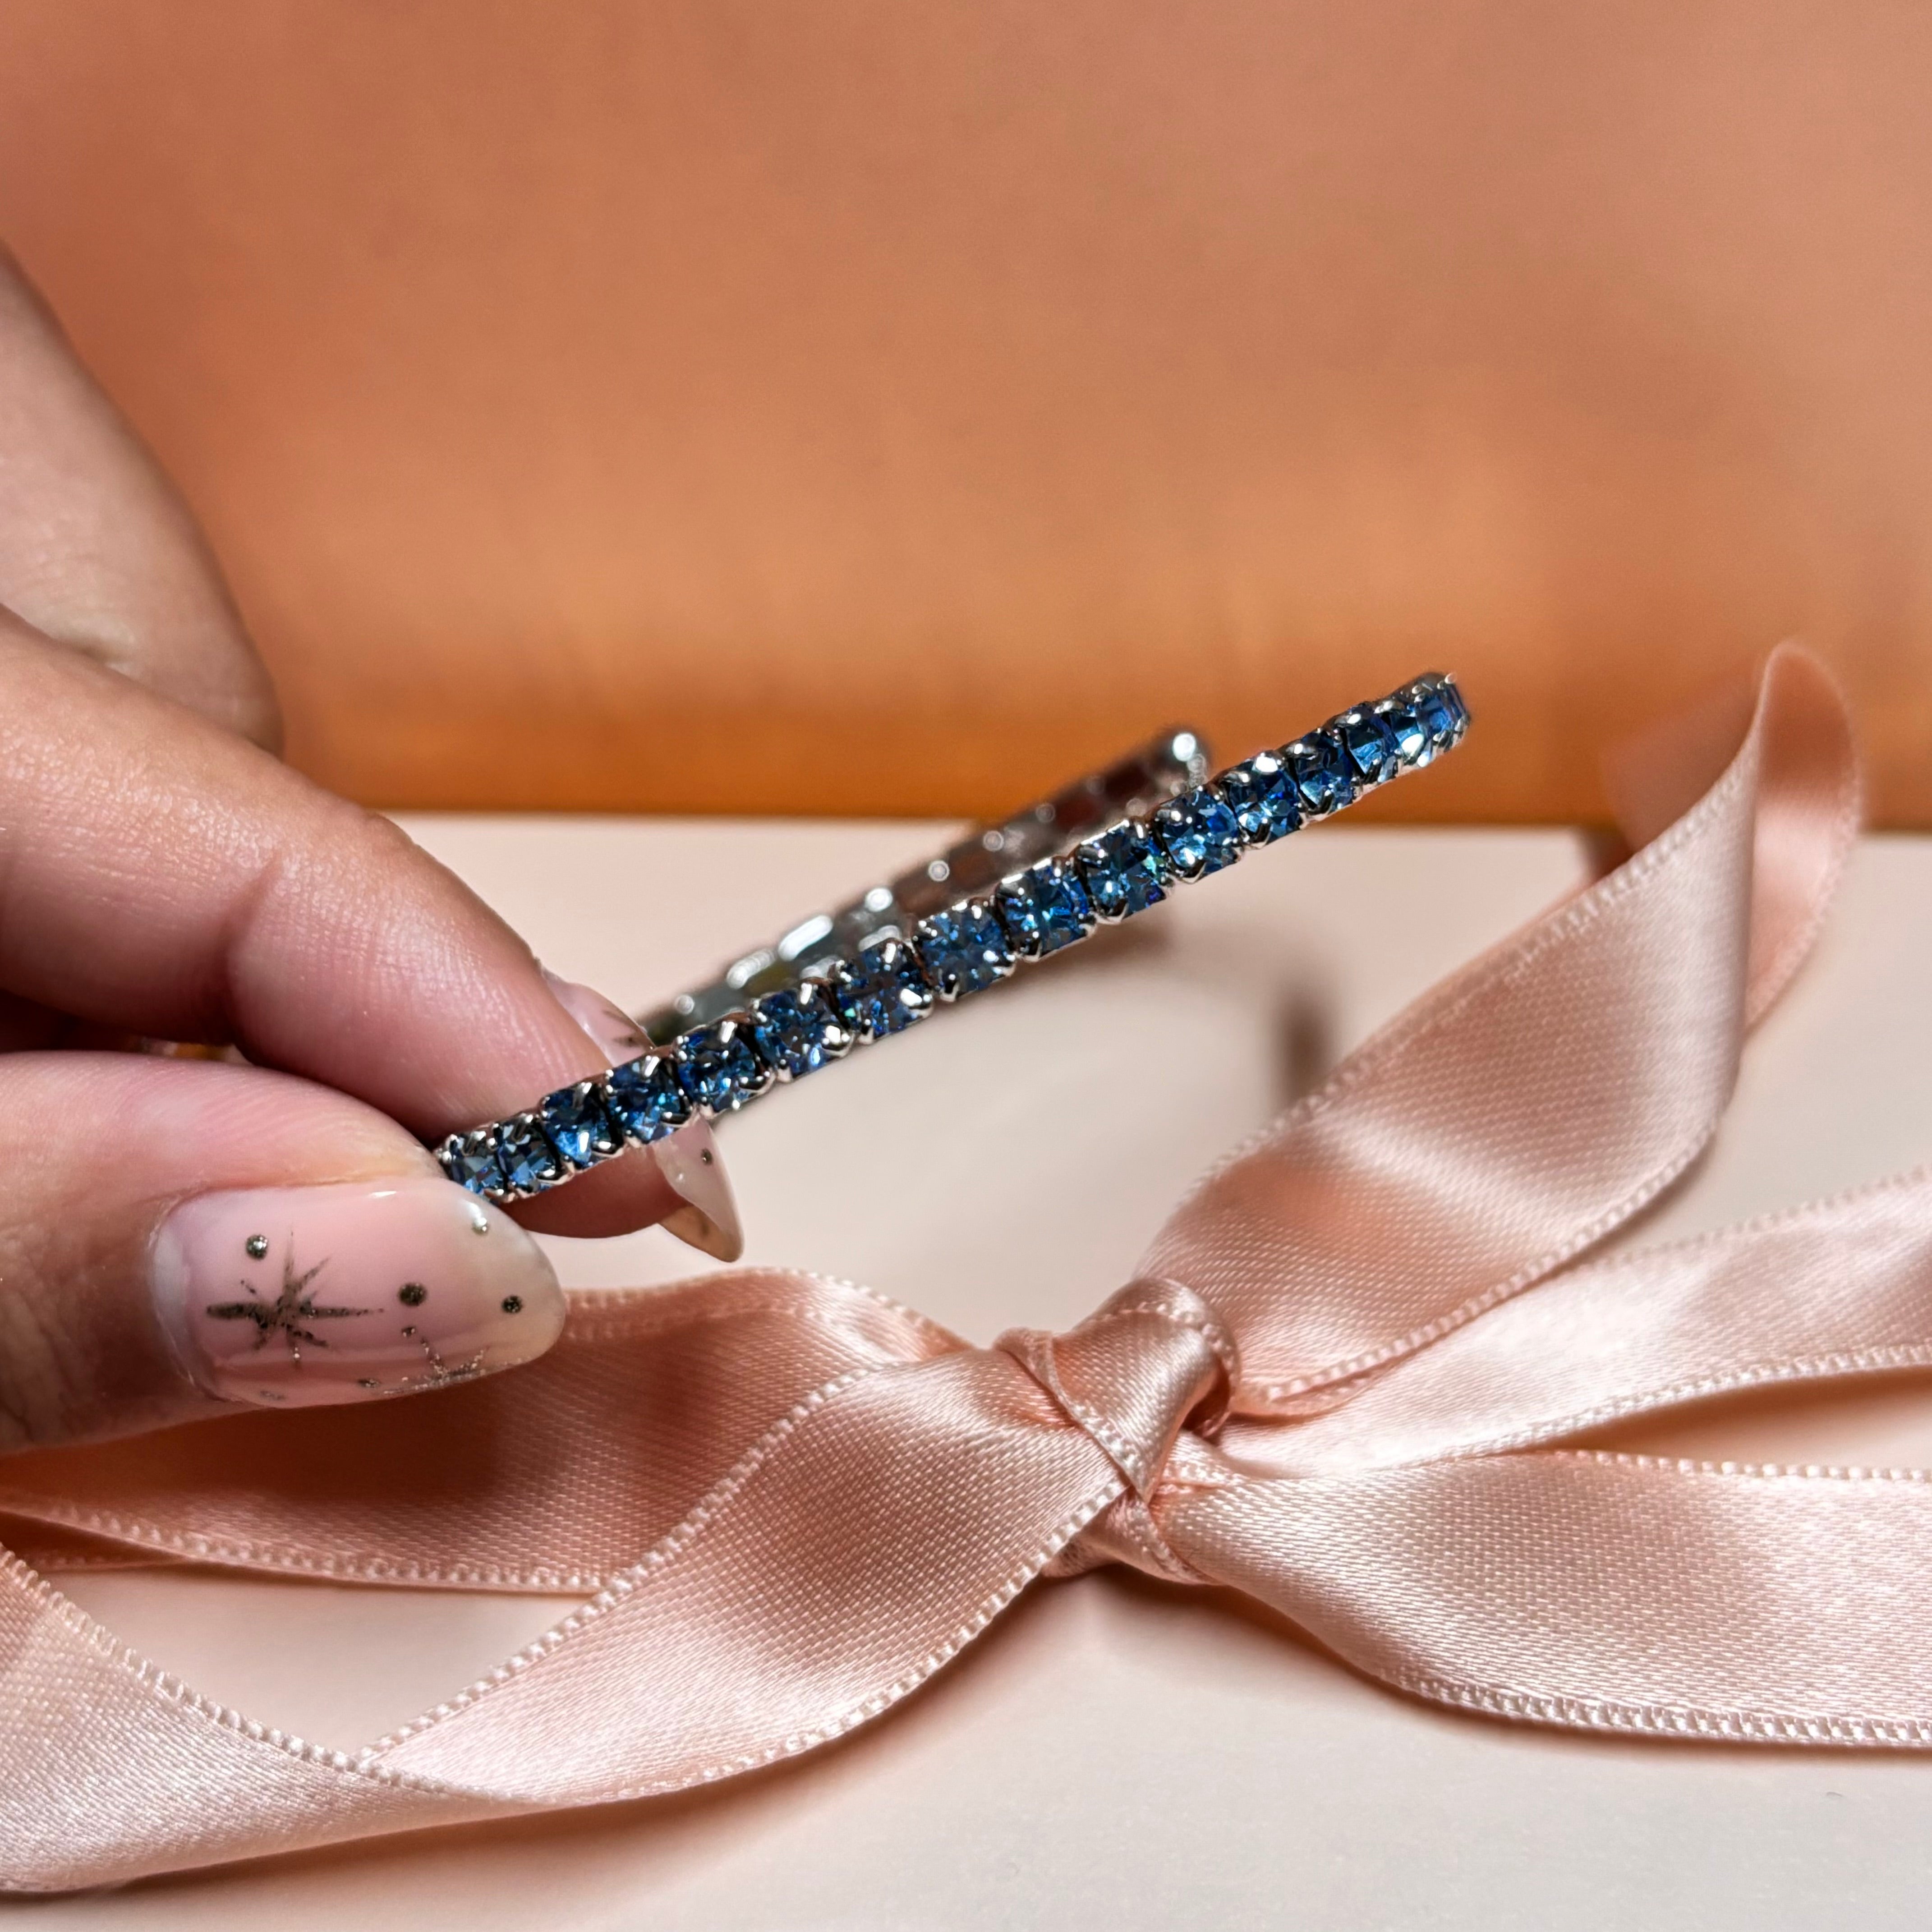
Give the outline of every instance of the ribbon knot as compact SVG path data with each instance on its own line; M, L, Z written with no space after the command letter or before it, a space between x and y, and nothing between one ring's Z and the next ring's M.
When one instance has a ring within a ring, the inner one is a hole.
M1210 1436L1220 1425L1240 1373L1232 1336L1203 1298L1180 1282L1141 1279L1121 1288L1074 1329L1060 1334L1030 1330L1010 1330L994 1345L1022 1364L1063 1412L1094 1441L1144 1500L1152 1493L1182 1429L1191 1423L1197 1434Z
M638 1294L578 1295L562 1342L530 1368L372 1411L255 1414L128 1442L14 1457L1 1470L0 1648L0 1880L16 1889L70 1886L377 1832L682 1790L808 1750L881 1714L941 1667L1036 1578L1110 1560L1247 1592L1298 1623L1333 1656L1400 1691L1502 1718L1654 1736L1932 1748L1932 1480L1927 1474L1684 1463L1580 1447L1584 1432L1736 1390L1932 1366L1932 1174L1921 1173L1672 1248L1592 1255L1696 1160L1724 1112L1746 1026L1776 999L1815 936L1856 824L1856 766L1840 701L1810 659L1775 653L1736 754L1680 737L1633 794L1636 856L1430 994L1182 1200L1125 1289L1066 1334L1015 1331L981 1348L861 1287L778 1270L746 1270ZM148 1558L381 1584L575 1592L588 1600L487 1678L357 1752L326 1750L223 1711L133 1654L58 1594L42 1568Z

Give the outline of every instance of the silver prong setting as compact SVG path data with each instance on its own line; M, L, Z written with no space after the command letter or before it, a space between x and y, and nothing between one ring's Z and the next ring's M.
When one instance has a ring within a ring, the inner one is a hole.
M446 1174L467 1191L498 1202L528 1198L633 1147L658 1142L692 1118L722 1119L764 1095L1010 977L1022 962L1042 959L1162 902L1179 884L1206 877L1436 758L1467 734L1469 710L1454 678L1432 672L1279 748L1263 751L1212 778L1205 746L1196 733L1175 730L1037 806L982 831L844 909L798 921L777 944L739 956L718 984L680 997L642 1022L658 1044L630 1061L549 1095L533 1110L445 1138L434 1150Z

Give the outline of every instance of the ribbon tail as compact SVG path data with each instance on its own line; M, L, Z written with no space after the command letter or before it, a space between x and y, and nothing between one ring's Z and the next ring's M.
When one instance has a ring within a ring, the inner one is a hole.
M563 1804L607 1802L687 1788L808 1750L884 1712L958 1654L1127 1486L1118 1469L1010 1355L958 1348L916 1362L860 1363L799 1400L652 1547L528 1649L390 1737L350 1754L320 1749L238 1719L159 1675L16 1562L0 1582L0 1686L12 1711L0 1815L0 1880L18 1889L64 1888L392 1831Z
M1408 1694L1465 1710L1571 1728L1719 1741L1916 1748L1932 1748L1932 1483L1916 1472L1832 1472L1694 1463L1603 1454L1541 1451L1328 1478L1244 1480L1168 1493L1156 1504L1162 1529L1174 1551L1206 1575L1268 1603L1363 1672Z
M1140 1265L1142 1275L1184 1283L1213 1306L1238 1340L1245 1379L1233 1406L1250 1417L1308 1414L1324 1393L1410 1356L1552 1274L1621 1227L1680 1176L1708 1142L1730 1100L1746 1027L1788 980L1811 945L1856 826L1857 784L1848 724L1829 679L1800 652L1782 650L1767 665L1744 740L1722 770L1691 770L1701 796L1629 862L1441 985L1345 1061L1328 1082L1204 1180L1172 1216Z
M1418 1464L1550 1445L1593 1430L1748 1390L1801 1387L1932 1366L1932 1170L1920 1169L1804 1207L1676 1244L1582 1264L1467 1324L1369 1384L1348 1404L1296 1425L1237 1420L1222 1433L1222 1445L1248 1475L1336 1474L1371 1467Z
M179 1562L368 1584L592 1595L670 1532L766 1430L814 1390L857 1370L926 1359L964 1346L937 1324L857 1286L787 1270L749 1269L643 1292L578 1293L563 1338L549 1354L520 1371L382 1406L242 1414L150 1435L10 1456L0 1464L0 1528L14 1550L58 1566L118 1551L125 1559Z
M0 1892L58 1891L124 1880L188 1866L433 1825L466 1822L519 1808L354 1765L350 1760L251 1721L193 1692L133 1652L15 1558L0 1550L0 1704L9 1714L0 1796Z
M371 1750L369 1766L545 1804L602 1802L680 1790L799 1754L882 1714L958 1654L1126 1486L1118 1469L1009 1356L976 1349L864 1376L794 1412L657 1548L581 1612L483 1685Z

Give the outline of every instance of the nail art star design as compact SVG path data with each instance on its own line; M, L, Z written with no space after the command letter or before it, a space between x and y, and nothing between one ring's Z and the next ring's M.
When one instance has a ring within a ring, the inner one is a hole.
M310 1286L327 1264L327 1257L299 1275L296 1273L292 1246L284 1260L281 1291L273 1302L264 1299L251 1283L239 1283L249 1299L209 1305L206 1311L210 1318L219 1320L244 1320L254 1322L259 1330L253 1347L259 1351L277 1334L284 1338L292 1362L300 1366L304 1344L325 1348L328 1342L308 1324L316 1322L369 1315L376 1311L359 1307L318 1306Z
M414 1341L423 1353L426 1366L423 1370L390 1384L382 1384L370 1378L361 1385L387 1396L417 1393L475 1379L487 1373L487 1348L479 1349L460 1361L448 1362L414 1324L404 1326L401 1334Z

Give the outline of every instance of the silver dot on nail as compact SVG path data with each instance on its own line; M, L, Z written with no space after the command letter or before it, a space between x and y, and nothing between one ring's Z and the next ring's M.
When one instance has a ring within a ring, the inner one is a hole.
M269 1243L267 1237L262 1234L254 1234L248 1237L244 1244L245 1251L250 1258L259 1259L266 1256L268 1250Z
M472 1232L479 1235L486 1235L490 1231L490 1224L488 1215L480 1205L472 1203L469 1205Z
M713 1159L712 1153L709 1149L700 1150L699 1157L702 1163L707 1165L712 1164Z

